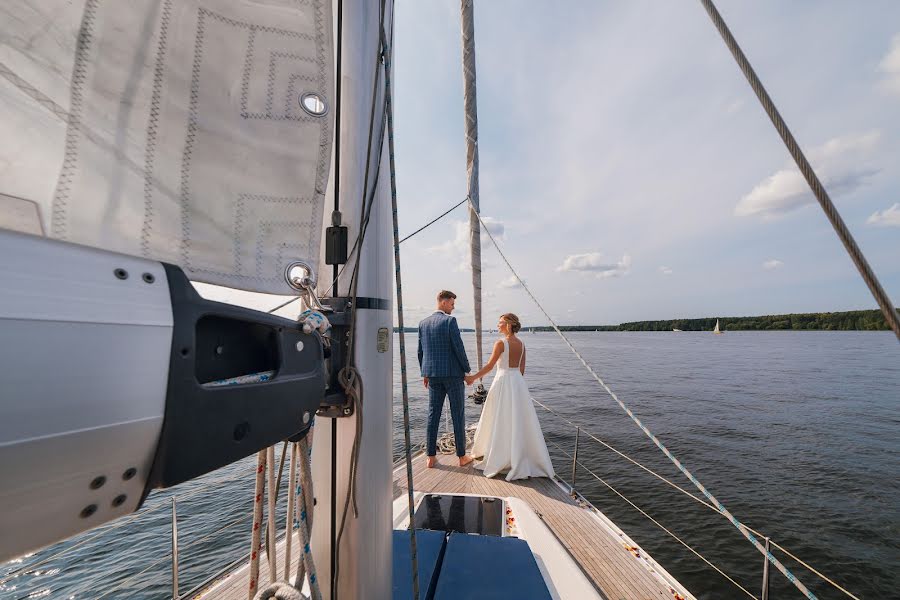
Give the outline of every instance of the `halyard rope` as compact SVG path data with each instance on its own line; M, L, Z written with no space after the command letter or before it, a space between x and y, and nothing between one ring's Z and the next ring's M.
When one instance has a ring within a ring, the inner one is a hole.
M381 33L385 66L385 106L387 122L387 131L389 154L390 182L392 209L396 289L398 321L404 436L404 447L406 467L408 504L410 518L408 527L411 558L411 565L413 596L414 600L419 600L417 543L413 517L414 513L413 474L411 451L408 384L406 365L406 354L400 253L399 249L401 241L399 238L394 139L392 93L391 82L391 50L382 24Z
M868 263L818 177L808 161L754 70L711 0L700 0L739 66L786 146L834 229L881 309L889 326L900 341L900 318L893 304Z
M632 420L682 473L706 496L745 538L755 547L810 600L816 600L816 596L810 591L773 555L765 548L747 528L728 511L722 503L718 501L668 449L634 414L607 385L586 361L561 330L534 295L523 279L518 274L504 254L496 240L490 231L485 225L480 214L476 214L493 245L513 275L554 329L591 375L603 388L607 393L625 412Z

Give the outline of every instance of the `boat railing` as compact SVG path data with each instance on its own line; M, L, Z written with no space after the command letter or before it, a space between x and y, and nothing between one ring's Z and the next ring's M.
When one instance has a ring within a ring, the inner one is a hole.
M215 478L194 489L162 498L134 514L121 518L90 533L76 538L57 551L34 562L23 562L22 566L0 578L1 585L60 559L72 556L74 552L94 544L101 545L113 535L120 535L124 527L147 521L158 516L161 509L170 508L171 520L170 525L171 549L146 566L104 589L99 589L97 600L111 596L124 588L134 591L140 584L141 577L155 570L153 577L146 585L159 585L159 576L164 574L168 563L171 574L171 597L176 600L189 598L208 585L249 558L249 553L244 551L238 560L230 560L229 564L186 592L180 592L179 577L179 565L189 551L232 528L245 524L249 529L253 514L246 514L185 543L179 539L178 520L178 506L221 485L246 476L246 471L240 470L229 476Z
M546 438L561 454L571 461L570 481L567 481L558 475L556 477L568 488L572 497L588 505L593 506L576 488L577 477L580 470L605 486L668 534L750 597L759 600L769 600L769 560L763 555L761 591L759 598L745 588L651 516L596 473L578 457L580 446L584 443L580 438L585 437L592 442L606 448L700 504L724 516L722 512L712 504L660 474L647 467L632 457L621 451L563 415L536 399L531 398L535 405L552 414L572 428L574 441L570 452L550 437ZM849 591L762 533L745 525L746 529L763 541L767 553L774 547L846 596L855 600L861 600Z

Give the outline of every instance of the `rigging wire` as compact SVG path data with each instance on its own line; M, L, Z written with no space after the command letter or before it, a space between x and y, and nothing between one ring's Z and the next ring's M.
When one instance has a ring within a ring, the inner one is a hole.
M167 561L172 559L168 555L152 563L137 573L128 577L115 587L103 593L97 600L104 598L121 589L141 575ZM247 514L235 520L204 536L193 541L180 550L187 550L210 538L211 537L247 520Z
M713 503L741 534L781 572L796 587L810 600L817 600L816 596L801 582L768 550L761 544L751 532L724 507L667 448L634 414L618 397L586 361L557 325L534 295L524 280L520 277L503 252L490 230L483 221L480 214L475 213L481 221L485 231L498 253L519 283L561 338L593 377L632 420L679 470Z
M467 202L467 198L464 199L434 219L410 234L399 240L398 245L411 238L417 234L424 230L452 212L457 208L461 206Z
M628 455L587 431L584 426L580 426L544 404L538 400L532 397L532 401L568 424L581 430L584 434L673 488L720 515L723 514L713 505L642 464ZM804 561L770 538L769 543L832 586L854 600L860 600L858 597ZM768 537L764 534L750 527L746 526L749 531L760 537ZM555 445L562 451L561 446L550 440Z
M381 35L385 64L385 106L387 121L393 232L398 325L399 329L399 342L403 419L408 505L410 518L408 527L410 544L413 596L414 600L419 600L418 559L416 534L413 517L414 513L413 473L411 451L408 382L406 363L406 354L401 267L399 247L402 240L399 240L396 175L395 161L391 66L392 49L388 42L384 27L382 23Z
M828 193L816 174L783 118L717 9L711 0L700 0L711 19L786 146L834 229L881 309L888 324L900 342L900 316L867 261L832 201Z
M107 526L102 526L91 535L37 562L24 565L0 579L0 586L31 570L44 565L71 552L108 533L146 516L161 508L171 506L162 499L160 503L128 516L119 519ZM213 480L198 488L181 496L174 496L178 502L182 502L193 496L206 491L211 487L220 485L243 477L243 472L238 472L229 477Z
M698 557L704 562L724 577L751 598L759 599L755 596L731 577L707 559L692 547L642 509L607 482L582 463L576 460L577 464L581 465L586 471L638 511L644 516ZM560 447L555 441L549 440L555 446L566 456L572 460L573 456Z

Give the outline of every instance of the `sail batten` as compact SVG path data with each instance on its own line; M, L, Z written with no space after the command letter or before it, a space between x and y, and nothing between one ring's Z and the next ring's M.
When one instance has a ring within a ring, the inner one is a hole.
M37 203L45 229L50 237L177 264L194 280L266 293L291 293L284 276L285 266L298 260L318 265L323 207L331 159L333 66L330 1L312 0L306 3L145 0L124 4L87 1L54 15L55 2L14 1L3 7L4 24L0 26L0 97L2 130L20 140L0 152L11 168L0 171L0 192Z

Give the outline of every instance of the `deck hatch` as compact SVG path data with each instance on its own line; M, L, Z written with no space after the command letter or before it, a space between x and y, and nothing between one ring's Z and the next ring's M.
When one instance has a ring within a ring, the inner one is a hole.
M502 535L504 522L503 511L503 503L500 499L471 496L427 494L416 509L414 522L417 529L425 529L439 531L498 536Z

